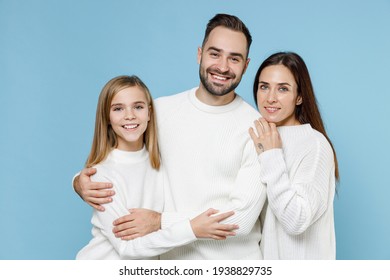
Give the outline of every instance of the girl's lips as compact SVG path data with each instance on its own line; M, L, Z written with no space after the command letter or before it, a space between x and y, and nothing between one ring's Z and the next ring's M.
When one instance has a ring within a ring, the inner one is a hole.
M138 124L129 124L121 126L126 129L134 129L138 127L140 125Z

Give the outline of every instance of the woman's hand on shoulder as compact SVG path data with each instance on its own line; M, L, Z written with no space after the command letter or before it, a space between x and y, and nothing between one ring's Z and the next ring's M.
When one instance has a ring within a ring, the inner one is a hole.
M282 142L278 131L275 123L271 123L267 122L264 118L259 118L261 119L254 121L255 129L251 128L249 129L249 133L253 141L256 148L257 153L260 154L265 151L272 149L278 148L282 148Z

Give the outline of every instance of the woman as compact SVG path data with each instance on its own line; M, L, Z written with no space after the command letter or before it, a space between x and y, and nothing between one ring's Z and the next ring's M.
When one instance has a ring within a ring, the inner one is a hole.
M316 100L308 70L303 60L299 55L289 52L281 52L272 55L263 62L257 72L253 88L254 97L262 117L254 122L256 131L251 128L249 132L256 147L261 168L262 183L266 185L268 202L263 223L263 233L261 247L264 259L335 259L336 255L333 203L335 192L335 184L339 177L337 161L335 151L326 133Z

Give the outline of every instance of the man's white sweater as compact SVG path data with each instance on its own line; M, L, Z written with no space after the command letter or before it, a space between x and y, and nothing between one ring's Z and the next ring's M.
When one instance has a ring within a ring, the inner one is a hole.
M236 231L237 235L222 241L202 239L181 247L176 248L161 256L162 259L262 259L259 243L261 239L261 230L259 220L259 215L265 202L266 192L260 180L260 168L254 146L249 136L248 129L259 116L258 112L237 95L232 103L222 106L209 106L199 101L195 95L196 88L171 96L158 98L156 102L159 136L162 160L167 173L170 193L165 193L166 200L162 220L162 229L186 218L192 218L209 208L214 208L224 212L233 210L235 215L227 219L222 223L238 224L240 228Z
M267 187L268 204L263 227L263 238L261 244L262 251L265 259L335 259L336 255L333 203L335 192L335 168L333 151L327 139L320 133L312 128L309 124L295 126L287 126L278 128L283 144L283 149L271 149L259 155L259 159L261 167L261 180Z

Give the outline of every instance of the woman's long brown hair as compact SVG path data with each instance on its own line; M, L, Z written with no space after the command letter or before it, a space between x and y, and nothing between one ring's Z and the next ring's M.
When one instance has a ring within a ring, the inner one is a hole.
M267 58L260 66L256 74L253 87L254 98L257 105L257 93L260 74L264 68L274 65L283 65L289 69L294 77L298 87L298 94L302 99L302 104L296 106L295 113L296 119L302 124L308 123L316 130L323 134L331 145L333 151L335 164L335 176L338 181L339 179L339 172L336 154L334 147L326 132L315 96L314 91L308 69L304 61L298 54L291 52L278 52Z

